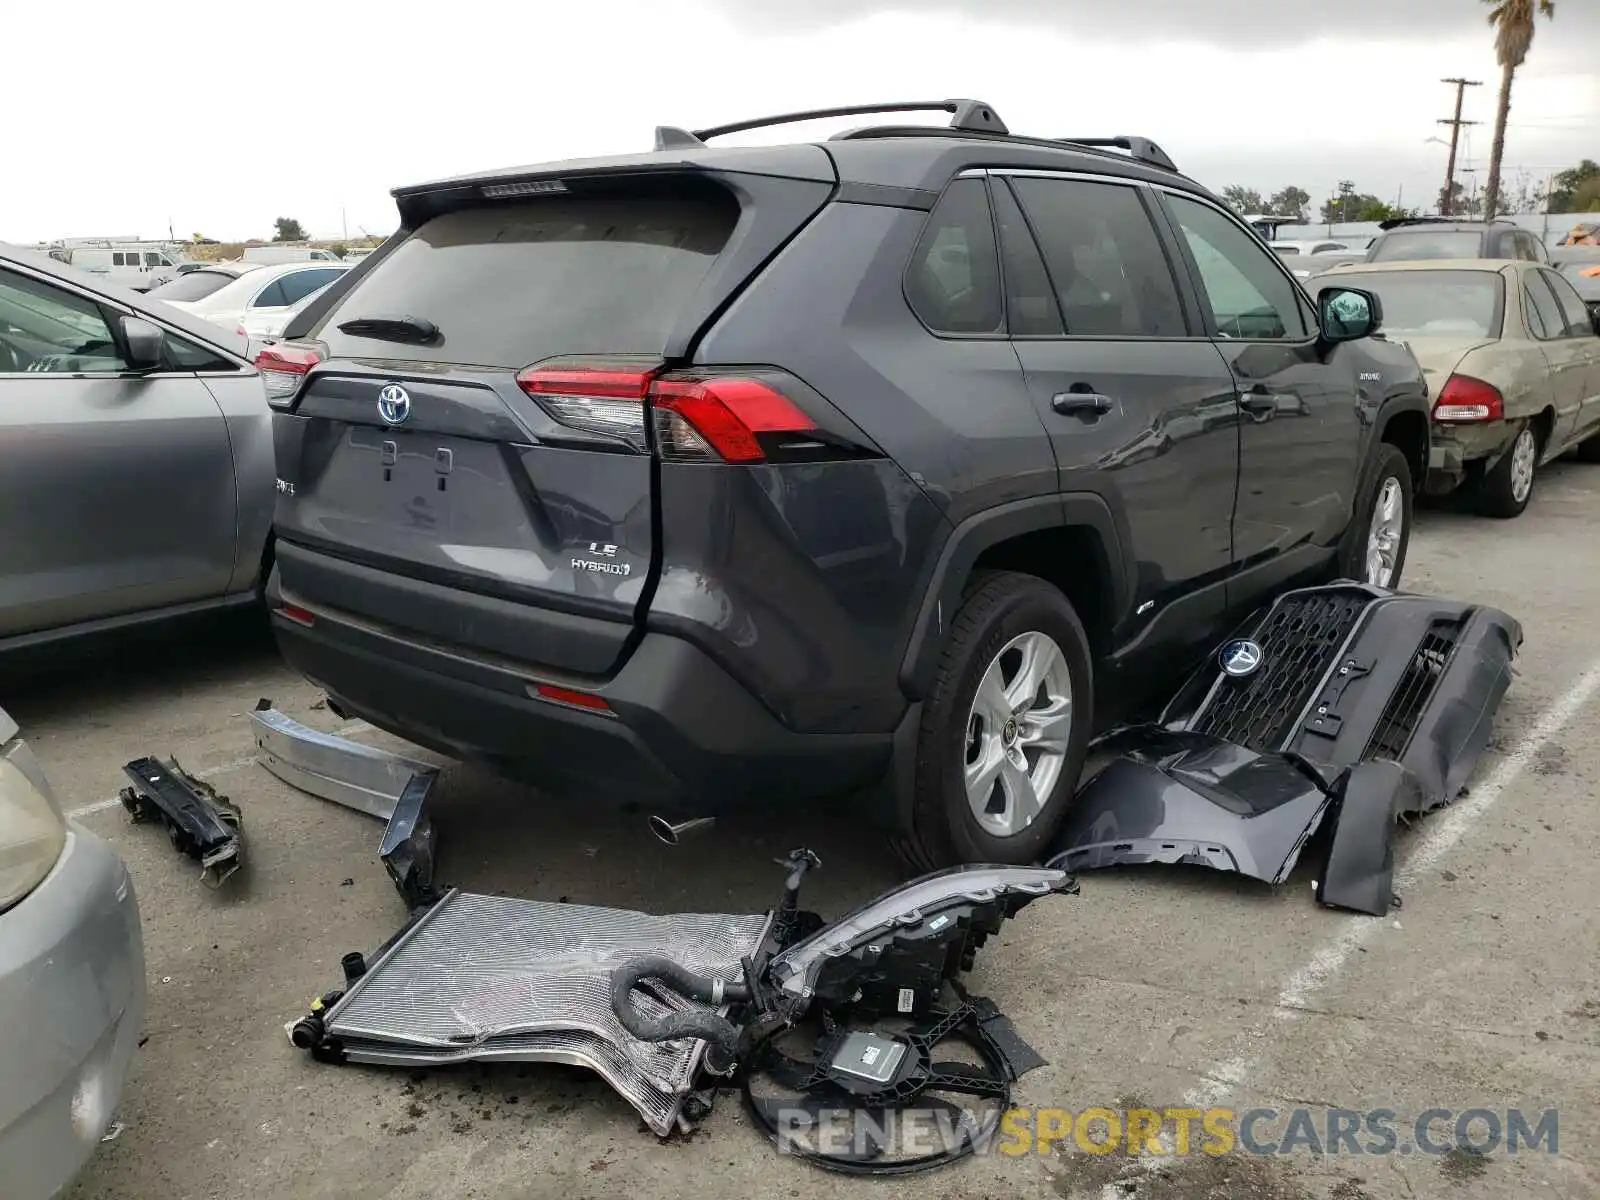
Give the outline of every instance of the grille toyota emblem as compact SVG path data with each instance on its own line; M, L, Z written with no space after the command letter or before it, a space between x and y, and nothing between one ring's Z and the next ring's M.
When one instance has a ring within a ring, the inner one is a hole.
M387 385L379 392L377 406L380 417L389 425L397 425L406 421L410 414L411 400L408 393L398 385Z
M1254 673L1261 665L1263 658L1262 648L1252 640L1237 640L1229 643L1224 647L1219 657L1221 667L1225 674L1234 678L1244 678Z

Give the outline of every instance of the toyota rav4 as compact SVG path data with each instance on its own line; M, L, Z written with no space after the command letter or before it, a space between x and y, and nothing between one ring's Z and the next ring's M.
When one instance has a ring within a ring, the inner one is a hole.
M1313 300L1258 236L1147 139L1017 137L980 101L809 112L694 132L662 127L653 152L498 171L398 189L399 231L310 305L257 361L275 413L278 486L272 620L284 654L344 712L441 752L537 781L559 800L616 795L686 816L855 793L879 798L882 821L914 864L1030 861L1042 851L1072 798L1091 736L1284 588L1345 577L1393 587L1405 563L1413 481L1428 465L1427 394L1414 358L1382 337L1373 296L1331 286ZM877 125L798 145L713 147L719 135L804 119L915 109L951 112L949 126Z

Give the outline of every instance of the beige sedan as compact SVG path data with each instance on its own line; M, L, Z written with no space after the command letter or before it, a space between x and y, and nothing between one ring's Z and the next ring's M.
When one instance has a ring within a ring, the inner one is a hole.
M1433 402L1433 438L1425 489L1436 496L1469 487L1481 511L1497 517L1516 517L1528 506L1537 467L1575 448L1581 458L1600 462L1600 319L1593 318L1568 279L1544 264L1523 261L1430 260L1338 266L1307 282L1311 289L1331 283L1375 293L1382 303L1382 335L1408 345L1422 365Z

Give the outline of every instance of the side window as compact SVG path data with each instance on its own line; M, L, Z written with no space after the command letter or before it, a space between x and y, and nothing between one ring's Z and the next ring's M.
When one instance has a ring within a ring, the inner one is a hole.
M1060 310L1037 244L1009 187L1001 180L993 190L996 221L1000 232L1001 259L1005 288L1008 330L1014 336L1061 336L1064 331Z
M230 371L238 369L236 364L220 356L216 352L168 332L164 340L165 357L174 369L189 371Z
M1554 293L1564 319L1565 337L1581 337L1594 335L1595 330L1586 306L1576 291L1567 280L1555 272L1542 270L1537 272Z
M149 267L155 267L163 265L168 265L162 255L156 252L144 252L144 266Z
M117 251L112 253L112 264L119 267L127 265L126 260L126 256L124 252Z
M1524 277L1524 301L1530 331L1538 340L1552 340L1565 336L1566 319L1549 288L1543 285L1531 274Z
M250 303L249 308L284 306L287 302L284 298L283 280L279 278L262 290Z
M10 272L0 271L0 373L60 373L117 372L126 369L101 311L94 302Z
M997 249L985 182L978 178L955 180L934 208L906 273L906 296L913 311L933 331L954 334L1000 333L1003 323Z
M1308 334L1298 290L1270 252L1263 249L1232 220L1210 206L1169 193L1167 199L1199 270L1207 302L1221 337L1252 340L1304 339Z
M1183 337L1188 335L1177 287L1156 231L1135 187L1072 180L1022 177L1011 182L1038 240L1069 336Z
M284 304L292 305L332 282L341 272L334 269L316 269L295 273L284 277L278 283L282 293Z

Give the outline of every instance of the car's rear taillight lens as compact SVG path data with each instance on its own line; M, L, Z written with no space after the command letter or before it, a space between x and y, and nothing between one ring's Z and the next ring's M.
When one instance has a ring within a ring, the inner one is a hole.
M254 361L262 380L269 405L276 408L290 408L305 376L322 360L321 354L309 347L283 344L263 348Z
M521 389L540 403L554 418L569 427L618 439L640 453L647 451L645 400L655 368L574 360L554 360L524 369L516 378Z
M677 374L656 379L650 390L659 453L663 458L751 463L767 460L773 439L762 435L799 435L812 446L823 445L807 435L816 434L816 422L774 386L756 378Z
M1500 391L1486 382L1465 375L1452 375L1445 385L1433 410L1433 420L1443 423L1473 423L1500 420L1504 418L1504 402Z
M562 359L531 366L518 374L519 386L557 420L570 427L615 438L641 452L648 450L647 415L652 419L657 454L663 459L754 464L808 449L827 451L831 443L819 439L815 420L782 390L780 372L662 372L659 366L644 368L625 364Z

